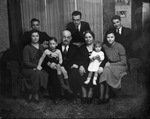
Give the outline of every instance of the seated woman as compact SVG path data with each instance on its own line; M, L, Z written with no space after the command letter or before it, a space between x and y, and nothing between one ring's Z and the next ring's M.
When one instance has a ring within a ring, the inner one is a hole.
M37 68L40 57L41 57L44 50L44 47L38 43L39 39L40 35L39 37L39 32L36 30L32 30L31 35L31 41L30 45L25 46L25 48L23 50L23 66L22 73L26 80L26 85L27 83L28 87L26 87L29 91L29 95L28 100L31 101L31 100L34 96L34 101L38 103L39 101L38 90L39 92L40 87L46 88L47 87L48 75L44 70L38 70Z
M98 101L97 104L100 104L109 102L109 97L110 99L109 92L110 87L111 87L116 89L121 88L121 78L126 74L127 68L126 57L125 48L119 43L115 42L115 38L114 31L108 31L106 34L106 42L103 46L105 52L107 57L108 61L105 65L105 66L99 80L100 86L100 96Z
M93 85L92 80L87 84L83 83L86 81L88 74L88 66L90 62L90 58L89 57L91 54L93 50L94 46L94 42L95 34L91 31L86 31L84 35L85 41L86 43L79 48L78 64L79 69L74 69L76 68L72 69L72 71L70 77L70 81L72 85L71 86L70 84L71 88L76 88L76 90L74 89L72 89L74 93L75 99L77 96L77 90L81 89L82 96L80 97L82 97L81 102L83 104L88 103L88 104L92 103L93 89ZM99 68L99 73L101 72L100 69L102 68ZM75 100L74 103L76 102Z

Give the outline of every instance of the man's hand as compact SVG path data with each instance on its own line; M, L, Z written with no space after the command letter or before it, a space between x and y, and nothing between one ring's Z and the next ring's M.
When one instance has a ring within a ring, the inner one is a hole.
M85 75L83 74L86 73L85 69L82 65L81 67L80 65L79 72L81 76Z
M71 66L71 70L73 68L78 68L78 65L74 64Z
M98 74L101 74L103 71L103 67L99 67L98 72Z

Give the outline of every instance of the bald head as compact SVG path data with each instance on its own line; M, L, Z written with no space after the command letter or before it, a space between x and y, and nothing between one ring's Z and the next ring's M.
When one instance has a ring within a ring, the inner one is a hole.
M64 30L62 33L62 44L65 45L69 45L72 38L71 36L71 32L67 30Z

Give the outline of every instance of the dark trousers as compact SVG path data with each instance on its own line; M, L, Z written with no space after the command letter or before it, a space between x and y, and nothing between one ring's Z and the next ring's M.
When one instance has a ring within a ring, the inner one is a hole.
M75 68L73 70L72 68L69 76L69 79L70 87L73 92L74 98L77 98L77 93L80 92L81 94L81 77L79 73L79 70Z
M52 99L56 99L60 98L61 93L61 89L60 84L57 73L58 72L54 69L49 69L48 72L49 75L47 88L49 93L50 96L51 94L52 98Z

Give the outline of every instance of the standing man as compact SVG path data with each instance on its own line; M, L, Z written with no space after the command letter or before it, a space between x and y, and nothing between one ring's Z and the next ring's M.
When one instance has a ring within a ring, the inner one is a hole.
M116 15L112 17L111 21L113 25L113 26L112 30L113 28L115 32L116 42L117 42L121 43L124 47L126 51L127 56L130 57L131 49L132 38L131 40L132 36L132 32L131 29L126 27L122 26L121 21L121 17L117 15Z
M67 26L67 30L69 30L70 31L72 35L72 39L71 43L73 43L77 45L77 46L81 46L84 42L85 44L84 36L84 32L88 30L90 30L90 28L89 23L85 22L86 21L81 21L82 17L82 15L80 11L74 11L72 14L72 18L73 22L68 23Z
M48 47L47 42L50 38L50 37L46 32L42 32L40 31L39 30L40 26L40 21L38 19L34 18L32 18L30 22L31 24L31 31L27 31L23 34L22 39L22 48L23 48L28 44L30 44L31 40L31 34L32 30L36 30L35 29L39 31L39 33L40 38L39 39L39 43L42 44L46 49Z

